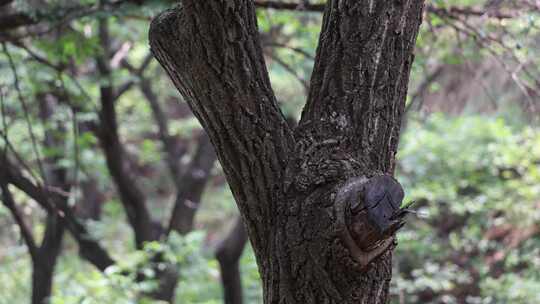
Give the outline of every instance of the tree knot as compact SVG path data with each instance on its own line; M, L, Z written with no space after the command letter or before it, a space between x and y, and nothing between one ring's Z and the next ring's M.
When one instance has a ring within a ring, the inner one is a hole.
M285 189L287 192L293 185L295 190L301 193L305 193L309 192L315 188L325 184L347 180L355 175L355 172L361 172L366 170L365 161L352 152L349 146L349 142L342 138L328 138L317 136L306 131L301 137L297 135L297 141L294 154L288 163L285 174Z
M388 250L395 242L395 234L404 224L404 218L408 210L400 207L404 194L402 187L394 178L388 175L376 175L369 178L365 176L350 178L338 190L334 202L334 206L338 220L340 237L348 249L350 254L359 265L361 269L365 269L368 264Z

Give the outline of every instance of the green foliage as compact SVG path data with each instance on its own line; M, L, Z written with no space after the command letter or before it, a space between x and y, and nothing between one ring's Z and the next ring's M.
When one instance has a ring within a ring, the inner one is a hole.
M173 233L167 243L153 242L147 243L143 250L130 252L116 257L118 264L110 267L103 274L87 265L82 265L80 259L72 258L64 258L60 267L61 270L56 277L56 287L51 303L56 304L95 303L114 304L149 303L158 304L159 302L145 298L143 294L153 291L157 285L155 279L156 269L163 269L171 266L181 270L182 282L195 278L196 283L208 279L204 275L208 261L200 254L204 233L200 231L195 231L183 237ZM189 300L189 295L179 294L178 300L184 303L196 303ZM153 262L155 256L161 256L160 263ZM142 275L144 280L137 280Z
M119 263L108 268L104 274L71 253L63 255L59 261L55 277L54 290L51 304L133 304L137 303L152 304L161 304L161 302L142 297L143 293L152 291L156 285L154 278L156 265L150 261L157 254L163 255L163 264L173 264L180 269L180 281L176 296L176 303L205 304L214 304L223 303L219 275L218 263L205 248L203 244L205 234L201 231L195 231L183 237L173 233L166 244L157 242L148 243L143 250L115 256ZM2 258L3 267L0 267L0 277L6 284L0 285L0 304L29 302L30 288L28 284L30 276L30 261L25 258L24 246L10 250L10 256ZM258 271L251 248L247 248L241 260L241 266L245 295L247 303L262 303L262 292ZM146 280L136 282L135 275L143 273Z
M17 246L11 246L7 251L1 250L0 253L0 283L0 304L25 303L29 303L30 301L31 287L29 283L31 279L31 261L29 256L26 252L26 248L22 245Z
M539 129L509 125L502 119L473 116L454 118L439 114L431 116L424 124L412 122L403 136L399 153L399 178L407 191L406 201L416 200L417 217L411 215L404 231L399 234L399 244L395 258L395 275L391 285L396 304L400 296L408 303L473 303L486 304L505 303L530 304L538 302L540 275L540 240L537 233L521 240L519 235L538 223L540 216L540 134ZM176 303L221 303L222 299L217 262L204 244L208 236L200 230L183 238L173 234L167 243L151 242L141 251L129 251L130 242L113 244L119 263L102 274L68 251L61 259L55 279L54 303L156 303L140 299L140 293L154 289L152 255L162 254L166 262L178 265L181 276L176 298ZM11 257L3 258L10 267L0 267L0 280L11 282L2 290L12 299L27 300L29 289L26 283L29 276L29 261L16 257L25 256L23 248L10 251ZM222 209L234 204L227 190L206 193L205 204L197 220L210 230L221 229L217 222ZM251 249L242 256L241 267L246 303L261 303L262 298L258 271ZM126 237L125 232L111 238L113 220L121 215L121 211L107 211L103 224L96 223L91 226L97 237L104 240ZM489 237L498 229L508 229L502 238ZM133 273L143 272L147 279L136 283ZM120 203L108 203L107 210ZM231 208L227 213L232 217L235 211Z
M434 303L537 303L538 297L540 271L538 271L540 239L537 232L540 215L540 130L532 127L512 127L503 120L477 116L471 117L448 118L442 115L433 115L423 125L411 124L402 141L399 153L399 177L407 191L407 200L417 201L418 217L411 217L405 231L399 234L400 245L396 254L396 273L393 291L411 302Z

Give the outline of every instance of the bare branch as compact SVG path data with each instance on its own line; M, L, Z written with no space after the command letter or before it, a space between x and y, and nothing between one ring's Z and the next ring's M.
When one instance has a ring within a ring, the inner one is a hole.
M120 62L121 66L128 70L134 76L140 78L143 74L147 67L149 66L153 59L153 55L150 53L146 55L141 64L138 68L133 67L125 58ZM115 100L119 99L122 95L128 91L136 84L137 80L132 80L132 79L125 82L124 84L120 85L116 91Z
M0 176L0 185L2 192L2 200L4 204L10 211L12 215L20 230L22 236L26 244L31 257L34 262L39 258L39 250L38 246L37 246L30 227L25 223L24 217L22 213L17 206L9 189L7 182Z
M36 202L50 214L64 218L67 223L67 227L70 232L77 241L80 249L80 254L99 269L103 271L109 266L115 263L104 248L100 245L98 241L92 238L85 225L80 222L73 213L71 209L66 203L61 203L67 201L65 197L56 192L41 188L25 177L4 157L0 157L0 171L6 182L16 187L22 191Z
M29 109L21 90L19 82L19 78L15 64L11 55L5 43L2 44L3 51L7 58L14 77L14 86L16 90L18 98L20 102L24 112L25 117L28 130L31 140L33 151L35 155L39 170L44 182L47 184L46 177L43 165L39 151L37 145L37 140L35 136L30 118Z
M270 57L277 63L281 66L299 82L302 86L306 94L308 94L309 90L309 82L305 79L292 67L276 55L270 53Z
M489 11L485 9L479 9L471 7L462 7L452 6L445 8L432 5L426 5L426 12L434 14L440 16L453 16L476 17L488 17L498 19L510 19L519 16L520 12L512 12L508 13L497 11Z
M264 45L264 46L282 48L287 49L299 54L310 60L315 60L315 56L306 51L300 48L290 46L286 44L278 43L269 43Z
M440 65L436 67L435 66L434 70L424 77L424 79L413 94L411 95L411 99L409 103L405 109L405 113L409 113L414 107L417 111L421 109L423 104L424 98L430 87L442 74L444 70L444 65Z
M158 97L152 89L150 81L145 78L141 78L140 83L140 89L149 104L151 108L154 119L158 127L158 131L159 137L164 147L166 154L166 158L171 176L174 180L175 185L178 187L179 183L181 182L179 161L186 151L182 148L181 150L176 143L176 141L169 133L168 119L163 110L158 99Z
M109 82L100 86L100 95L101 108L99 112L100 120L100 124L99 129L96 134L99 139L105 155L107 166L119 192L120 198L126 212L130 225L134 228L136 243L138 248L142 248L144 242L149 241L153 239L151 218L146 205L146 200L134 177L127 166L125 152L118 133L118 126L115 105L115 97L111 74L108 59L110 40L107 23L103 18L99 23L99 34L101 44L106 53L97 58L97 64L99 75Z
M426 5L426 12L438 15L459 15L469 17L483 17L485 16L498 19L505 19L514 18L519 15L519 12L511 12L507 13L498 11L488 11L484 9L480 9L472 7L464 7L452 6L444 8L433 5ZM255 5L260 8L274 9L279 10L284 10L312 12L324 12L326 4L294 3L290 2L255 0Z
M195 215L200 205L200 201L205 187L211 176L211 171L214 166L216 158L215 152L210 140L206 134L202 132L197 141L197 149L193 158L185 170L183 174L179 176L175 183L177 187L177 193L175 203L169 223L168 229L168 233L175 230L181 234L185 234L189 232L193 229L193 223Z
M301 3L284 2L276 1L259 1L255 0L255 5L259 8L273 9L280 10L289 10L303 12L301 11L310 12L323 12L325 8L326 4L321 4Z
M63 71L65 68L65 66L61 64L57 64L50 61L45 57L37 53L31 49L22 42L14 39L9 41L12 45L19 48L23 50L34 60L55 70L59 72Z

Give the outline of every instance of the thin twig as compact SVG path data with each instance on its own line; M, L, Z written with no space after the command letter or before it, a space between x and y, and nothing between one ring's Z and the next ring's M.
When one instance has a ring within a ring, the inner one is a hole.
M2 43L3 52L6 55L14 77L14 84L17 94L19 100L21 104L23 109L28 130L31 139L33 151L34 151L39 170L44 183L47 184L46 179L45 171L42 163L40 154L37 146L37 142L30 119L29 109L25 99L20 88L19 79L16 67L12 57L5 43Z
M297 79L303 87L304 88L306 95L309 91L309 83L293 68L276 55L272 54L270 54L271 58L284 68L284 69Z
M0 187L2 191L2 200L4 204L10 211L12 215L20 230L21 235L24 240L30 254L31 259L34 261L39 258L39 248L36 243L34 238L30 227L25 222L23 214L17 206L5 180L0 179ZM3 157L7 157L5 154Z
M315 60L315 57L313 55L306 51L302 49L290 46L285 44L279 43L269 43L265 45L269 47L275 47L287 49L302 55L307 58L313 61Z

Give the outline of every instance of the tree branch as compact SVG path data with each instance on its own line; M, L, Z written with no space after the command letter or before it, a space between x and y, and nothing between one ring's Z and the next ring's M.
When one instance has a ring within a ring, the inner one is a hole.
M107 25L105 20L100 20L99 25L99 34L101 44L106 53L97 58L97 64L99 75L106 80L106 84L101 85L100 90L100 95L101 108L99 112L100 124L96 134L99 140L105 155L107 166L119 193L120 198L125 210L130 224L134 230L137 247L142 248L144 242L151 241L154 237L152 231L152 224L150 215L147 208L145 198L136 181L127 166L125 152L118 133L118 127L116 114L114 92L110 68L108 62L110 41Z
M73 213L67 204L56 203L66 200L60 194L37 186L31 181L25 177L6 159L2 157L0 159L0 169L7 183L10 183L22 191L36 202L50 214L55 214L65 219L67 223L67 227L70 232L78 243L81 256L82 256L102 271L115 263L104 248L95 240L87 230L85 225L80 222Z
M35 15L30 15L22 12L18 12L9 14L0 14L0 32L5 32L16 29L20 27L34 25L46 21L53 23L63 24L67 21L101 12L101 10L91 5L78 5L62 9L63 15L56 20L51 20L49 11L39 12ZM525 8L529 10L537 10L538 8L532 5L527 5L523 8L508 12L496 11L489 11L473 7L464 7L452 6L444 8L433 5L426 5L426 12L438 15L458 15L466 17L481 17L486 16L498 19L505 19L514 18L527 11ZM297 3L290 2L272 1L256 0L254 5L258 8L264 9L287 10L301 12L309 12L320 13L324 12L325 4ZM114 10L120 10L124 4L133 4L144 5L152 0L119 0L117 1L106 2L103 9ZM10 2L13 0L2 0Z
M284 2L278 1L268 1L256 0L255 5L259 8L271 9L282 10L287 10L311 12L323 12L325 8L326 4L314 4L301 2L301 3Z
M0 30L1 32L5 31L12 30L19 27L32 25L37 23L38 21L30 16L24 13L12 13L14 14L3 15L5 14L0 15Z
M295 176L306 177L302 180L290 181L300 188L307 187L299 183L313 184L311 176L325 176L324 182L348 177L344 172L355 175L359 172L374 171L388 173L393 172L393 162L399 136L399 124L393 123L402 116L407 89L409 73L413 60L413 52L419 25L422 17L423 0L411 0L404 2L380 2L368 1L361 5L349 1L339 2L334 0L330 2L324 18L308 99L297 131L304 143L300 151L295 152L299 158L296 169L291 168ZM324 172L304 172L298 167L309 168L312 164L326 162L328 166L323 166ZM315 149L320 152L306 155L311 149ZM322 153L326 159L320 159L317 153ZM333 155L333 160L328 159L328 154Z
M0 0L0 7L5 6L12 3L14 0Z
M424 80L420 84L414 93L411 97L410 103L405 107L405 113L409 113L409 111L413 110L413 106L417 110L421 110L426 93L427 94L430 87L442 74L444 70L444 65L440 65L435 67L433 71L426 75L425 74Z
M303 88L306 94L309 92L309 82L300 75L297 71L278 56L270 53L270 57L279 65L283 68L296 79L297 79Z
M133 67L129 62L125 59L121 61L121 65L129 71L131 74L140 78L146 69L152 61L153 57L152 54L148 54L143 60L140 67L138 68ZM119 98L136 84L136 80L127 80L124 84L120 85L116 91L115 100L118 100Z
M35 12L31 15L23 12L18 12L7 14L0 14L0 32L13 30L23 26L31 26L45 21L54 24L63 24L67 21L107 11L121 10L126 5L132 4L141 5L153 1L151 0L118 0L116 1L103 1L98 5L94 4L86 5L68 5L64 7L55 6L48 10L43 10ZM169 0L170 4L175 1ZM1 0L4 1L13 1L11 0Z
M12 71L14 79L14 87L17 93L18 100L21 104L23 110L28 132L31 140L31 145L37 162L38 168L42 178L44 179L45 184L47 184L46 176L44 170L41 158L41 156L37 147L37 141L30 118L29 109L26 100L23 95L20 87L19 78L16 66L10 53L5 43L2 43L2 48L4 53L8 59L9 65Z
M183 175L179 162L182 155L186 152L184 148L179 148L175 138L169 134L168 119L161 106L158 97L152 88L150 81L142 75L142 69L139 69L140 73L134 70L140 77L140 82L139 84L141 91L149 103L155 120L158 126L158 133L164 147L165 152L170 174L174 181L177 191L175 203L169 223L167 233L174 231L185 234L192 230L194 217L200 204L200 200L210 176L216 157L214 150L207 135L204 133L199 136L197 142L197 149L192 159L185 169Z
M183 2L183 7L164 12L153 20L150 30L150 43L152 51L188 103L208 134L213 143L241 212L247 214L257 242L262 241L269 230L270 222L263 223L260 219L271 220L278 194L276 190L281 187L281 177L293 140L291 131L279 109L268 78L259 39L253 2L247 0L228 2L188 0Z
M10 211L12 215L20 230L22 238L23 238L33 261L39 259L39 250L38 246L37 246L30 227L25 223L24 217L22 213L17 206L9 189L7 182L0 176L0 185L2 192L2 201L4 204Z
M206 185L211 176L210 174L215 162L216 158L215 152L210 140L206 134L202 132L197 141L197 149L192 159L182 175L175 181L177 186L177 194L175 204L169 224L168 232L175 231L185 235L193 229L193 221L197 210L200 205L200 201Z
M273 42L265 44L262 46L276 48L274 47L280 48L287 49L299 54L310 60L315 60L315 57L307 51L304 50L300 48L290 46L285 44L279 43L274 43Z

